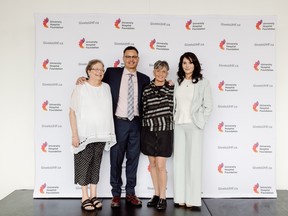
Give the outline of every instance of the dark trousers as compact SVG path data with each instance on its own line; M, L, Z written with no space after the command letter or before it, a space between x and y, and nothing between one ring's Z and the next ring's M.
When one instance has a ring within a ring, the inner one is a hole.
M117 140L117 144L112 147L110 151L110 183L112 187L112 196L121 196L121 187L123 183L122 178L122 166L125 154L126 154L126 184L125 188L126 190L126 194L131 195L135 194L136 178L140 152L140 119L136 117L132 121L115 118L114 119L116 136Z

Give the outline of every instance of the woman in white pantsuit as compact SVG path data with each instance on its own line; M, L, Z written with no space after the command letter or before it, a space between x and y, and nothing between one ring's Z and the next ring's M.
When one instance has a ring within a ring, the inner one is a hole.
M186 52L180 57L179 68L177 73L178 77L174 91L174 119L175 123L174 138L174 159L173 163L174 175L174 203L181 206L192 207L201 207L202 165L202 157L203 131L205 124L212 111L212 99L209 81L202 76L201 71L201 67L196 55L190 52Z

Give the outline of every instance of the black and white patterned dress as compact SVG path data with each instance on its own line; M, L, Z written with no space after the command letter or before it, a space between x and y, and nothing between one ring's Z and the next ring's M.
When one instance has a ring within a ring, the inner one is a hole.
M143 102L142 130L141 133L141 152L146 155L151 156L171 157L173 148L173 98L174 86L170 86L167 81L163 86L156 86L153 80L149 85L145 87L142 98Z

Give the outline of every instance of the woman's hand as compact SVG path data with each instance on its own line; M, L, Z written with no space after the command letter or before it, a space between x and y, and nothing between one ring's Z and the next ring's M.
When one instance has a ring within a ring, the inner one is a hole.
M72 139L72 145L77 148L78 146L79 148L79 143L80 141L78 137L79 136L73 136Z

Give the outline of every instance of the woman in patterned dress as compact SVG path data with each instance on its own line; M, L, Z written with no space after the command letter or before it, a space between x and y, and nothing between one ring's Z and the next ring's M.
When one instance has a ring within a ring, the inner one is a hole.
M150 172L154 188L154 196L148 201L147 206L150 207L155 206L157 210L163 210L167 207L166 196L167 177L166 164L167 158L171 156L173 143L173 94L174 86L170 85L166 80L169 69L169 64L165 61L157 61L154 65L154 76L155 78L150 84L146 86L143 92L143 109L141 139L141 152L148 156L150 165Z

